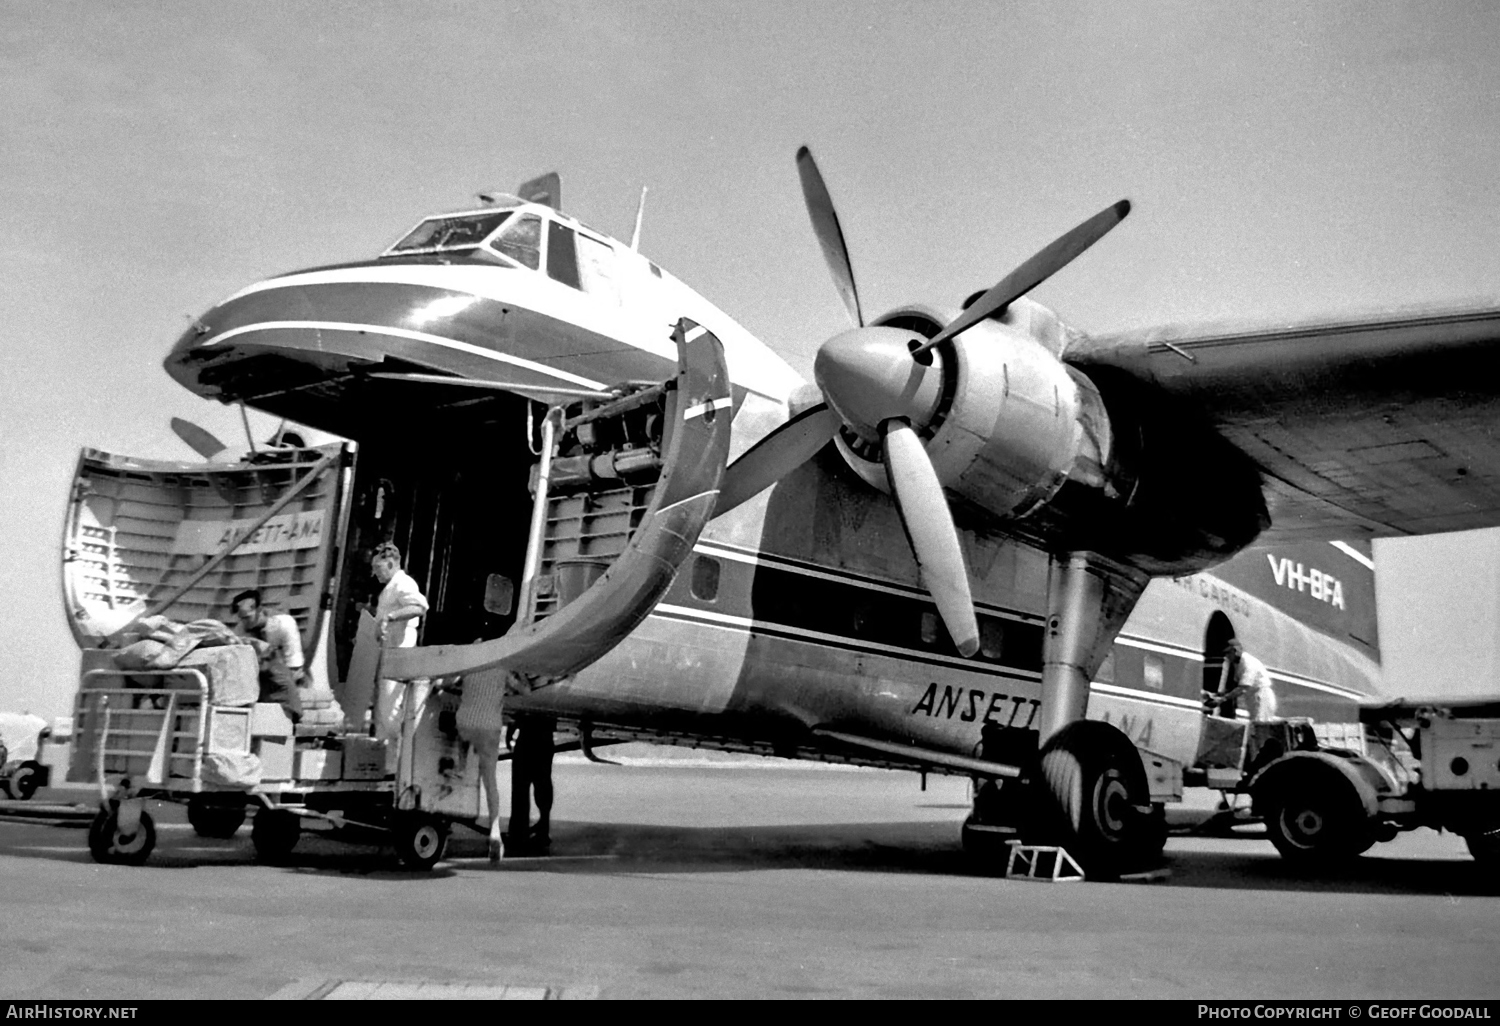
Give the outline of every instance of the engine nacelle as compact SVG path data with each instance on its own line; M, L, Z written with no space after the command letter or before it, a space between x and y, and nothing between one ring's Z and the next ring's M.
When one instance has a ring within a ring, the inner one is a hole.
M1014 302L1001 321L985 320L937 349L943 376L942 394L929 424L919 425L931 463L947 491L980 514L994 517L1052 549L1086 549L1129 556L1162 572L1195 569L1218 562L1250 542L1267 523L1258 473L1248 460L1210 428L1183 411L1164 408L1154 397L1137 394L1126 382L1096 381L1060 360L1071 334L1046 307L1024 299ZM836 441L851 468L874 487L890 491L878 447L846 431ZM879 318L873 325L904 328L929 338L950 318L928 307L904 307Z

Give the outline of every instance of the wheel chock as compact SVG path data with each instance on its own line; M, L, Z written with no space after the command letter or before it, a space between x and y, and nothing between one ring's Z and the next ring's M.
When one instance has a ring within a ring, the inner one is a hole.
M1013 841L1005 875L1007 879L1024 879L1048 882L1072 882L1083 881L1085 877L1083 869L1064 848L1059 846L1037 845L1028 845Z

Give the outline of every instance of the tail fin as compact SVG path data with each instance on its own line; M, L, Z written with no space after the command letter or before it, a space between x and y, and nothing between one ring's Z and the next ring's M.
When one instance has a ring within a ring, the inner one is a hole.
M1321 633L1352 644L1377 661L1380 657L1376 604L1374 566L1371 547L1368 541L1347 542L1302 542L1259 546L1246 550L1230 562L1214 569L1212 574L1279 609Z

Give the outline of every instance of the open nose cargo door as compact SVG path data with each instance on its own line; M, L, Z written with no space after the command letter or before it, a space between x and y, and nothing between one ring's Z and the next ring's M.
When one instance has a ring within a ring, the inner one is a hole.
M662 384L628 390L620 399L551 409L545 422L527 557L516 626L502 638L472 644L389 649L383 653L379 676L394 679L447 676L483 670L507 670L537 685L578 672L612 649L646 618L668 588L714 512L729 449L732 408L730 383L720 340L696 323L681 319L674 332L679 358L678 376Z
M142 615L161 614L179 622L207 618L232 621L231 598L242 589L260 588L266 602L294 616L311 666L332 592L335 555L352 452L344 443L312 448L268 451L241 463L187 463L134 459L85 448L80 457L68 505L63 553L63 588L70 629L81 648L97 648Z

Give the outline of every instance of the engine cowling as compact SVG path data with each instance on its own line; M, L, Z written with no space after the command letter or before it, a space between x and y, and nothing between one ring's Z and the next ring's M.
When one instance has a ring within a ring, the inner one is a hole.
M921 415L911 418L944 489L974 516L994 519L1052 549L1086 549L1122 555L1161 571L1186 571L1217 563L1250 542L1268 524L1257 471L1249 461L1190 411L1169 409L1128 381L1097 381L1062 360L1070 333L1046 307L1022 298L1011 305L1002 319L984 321L935 349L933 364L910 390ZM846 427L836 441L851 468L874 487L890 491L877 440ZM950 319L934 309L915 306L895 310L873 322L872 327L900 328L929 339Z

